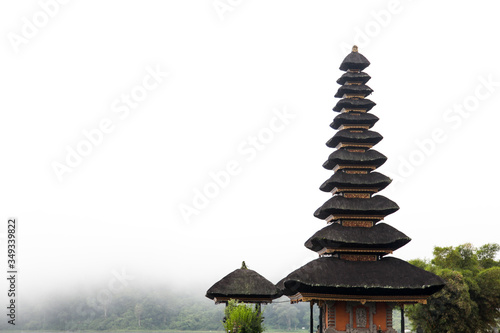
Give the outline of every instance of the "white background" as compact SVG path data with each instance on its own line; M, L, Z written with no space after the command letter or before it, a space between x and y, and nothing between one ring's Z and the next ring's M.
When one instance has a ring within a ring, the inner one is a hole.
M12 215L19 219L20 292L28 295L42 289L62 292L91 281L108 281L116 270L147 281L162 281L201 293L244 261L274 283L317 256L302 244L326 223L311 215L330 195L317 189L332 173L321 166L333 150L323 144L335 133L329 126L334 116L336 81L342 74L338 67L354 43L373 65L364 70L373 77L368 84L375 91L369 98L378 103L372 112L381 119L374 128L385 137L375 148L390 159L378 170L395 180L382 194L397 202L402 209L384 220L414 240L393 254L401 259L431 258L434 246L455 246L469 241L476 246L499 241L498 212L498 137L500 94L500 56L498 11L493 1L276 1L250 0L162 1L158 0L72 1L48 8L52 15L44 14L42 1L3 1L0 5L0 157L0 201L2 225L2 254L5 250L6 220ZM66 164L67 153L86 140L83 131L95 130L103 119L110 119L114 126L72 170L58 179L53 163ZM240 170L189 219L183 218L179 207L193 206L194 195L213 181L209 173L218 173L235 160ZM149 73L147 68L169 73L126 117L114 111L118 99L138 89ZM237 147L251 149L249 138L267 134L276 111L295 116L254 153L243 154ZM441 142L429 143L434 131L441 133ZM6 255L1 255L0 268L5 271Z

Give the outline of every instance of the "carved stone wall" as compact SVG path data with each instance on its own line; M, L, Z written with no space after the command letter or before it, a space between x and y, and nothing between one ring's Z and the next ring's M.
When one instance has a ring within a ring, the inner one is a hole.
M366 328L368 323L367 316L367 309L363 307L357 307L355 313L356 323L356 327L361 328Z
M376 303L369 303L362 305L357 302L348 302L346 308L348 315L349 313L350 322L346 326L346 333L377 333L376 326L373 322L373 316L376 312Z

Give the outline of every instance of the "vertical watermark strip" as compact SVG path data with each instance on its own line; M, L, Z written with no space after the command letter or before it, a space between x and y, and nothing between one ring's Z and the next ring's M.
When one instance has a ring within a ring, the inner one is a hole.
M15 326L16 314L17 289L18 273L18 262L17 258L18 240L17 234L18 226L18 222L17 218L9 218L7 222L7 269L6 273L7 275L8 287L7 294L8 298L7 313L7 323Z

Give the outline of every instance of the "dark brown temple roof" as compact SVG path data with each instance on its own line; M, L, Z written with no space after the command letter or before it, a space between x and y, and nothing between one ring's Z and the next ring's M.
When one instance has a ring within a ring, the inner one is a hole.
M340 68L340 70L346 71L350 69L362 70L369 66L370 64L366 57L356 51L353 51L345 57L342 63L339 68Z
M386 216L395 212L400 208L397 204L391 200L381 195L377 195L367 199L355 198L344 198L346 197L336 195L328 200L319 208L315 211L314 216L320 219L324 219L332 215L356 214L371 215L382 215Z
M207 290L206 297L212 299L222 297L237 299L244 298L258 298L271 300L282 296L279 290L275 285L258 273L249 269L244 268L240 269L237 269L223 278Z
M353 73L355 72L346 72L336 81L337 83L342 85L349 81L350 82L360 82L364 84L370 80L371 78L367 73L363 72Z
M372 126L380 119L378 117L370 113L357 113L345 112L347 113L342 113L336 116L333 121L330 125L333 129L338 129L342 125L364 124Z
M367 130L360 131L358 130L352 130L347 129L343 130L339 130L326 144L328 147L335 148L340 142L359 143L365 143L374 145L381 141L384 138L378 132Z
M376 188L380 191L390 184L392 180L388 177L380 173L376 172L371 172L367 174L350 174L342 172L336 172L326 181L321 185L320 190L326 192L330 192L336 187L363 188L371 187L372 188Z
M373 108L376 104L376 103L366 98L362 99L349 98L346 98L339 100L335 106L334 106L333 110L339 112L344 108L351 108L366 109L367 111Z
M331 170L337 165L347 164L361 166L372 166L379 167L386 162L387 158L386 156L373 149L370 149L364 152L350 152L344 149L340 149L330 154L328 160L322 165L326 169Z
M305 246L313 251L319 251L324 248L337 249L347 249L352 248L356 249L389 250L393 251L407 244L411 239L400 231L384 223L379 223L372 227L344 227L337 223L333 223L317 232L305 242Z
M338 90L334 97L340 98L346 94L361 94L365 97L371 94L373 91L371 88L366 85L344 85L338 88Z
M299 268L280 281L277 286L287 295L293 295L299 292L303 292L327 294L360 295L369 295L386 296L395 295L400 296L429 295L441 289L444 285L444 281L435 275L394 257L386 257L374 262L364 261L348 261L332 257L320 257Z

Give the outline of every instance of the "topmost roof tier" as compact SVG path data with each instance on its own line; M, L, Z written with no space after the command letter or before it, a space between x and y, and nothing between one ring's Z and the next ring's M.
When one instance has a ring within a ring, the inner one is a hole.
M346 71L350 70L361 71L370 65L370 63L362 54L358 53L358 49L357 46L353 46L352 51L351 53L347 55L341 64L340 69L341 70Z

